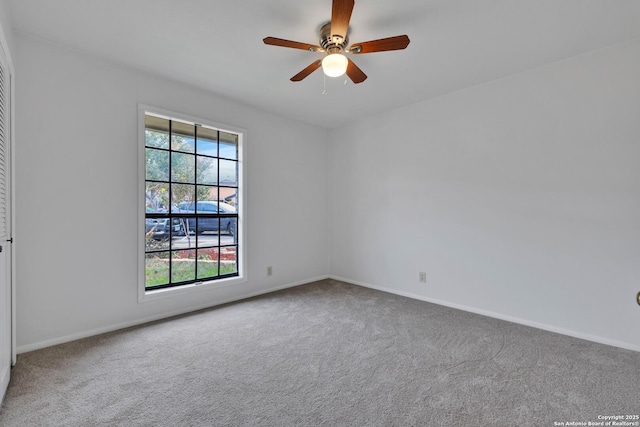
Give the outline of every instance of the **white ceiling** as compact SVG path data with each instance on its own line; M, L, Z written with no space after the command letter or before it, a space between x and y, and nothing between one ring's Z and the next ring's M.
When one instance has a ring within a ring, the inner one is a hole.
M351 22L350 40L354 43L407 33L412 41L406 50L353 56L353 60L370 78L360 85L344 84L344 78L327 79L327 94L323 95L323 74L320 69L298 84L288 79L323 54L263 45L262 39L267 36L318 44L318 27L331 18L331 0L56 0L8 0L13 29L18 32L49 40L129 66L159 74L279 114L330 128L337 127L356 119L506 76L594 49L640 37L640 0L356 0Z

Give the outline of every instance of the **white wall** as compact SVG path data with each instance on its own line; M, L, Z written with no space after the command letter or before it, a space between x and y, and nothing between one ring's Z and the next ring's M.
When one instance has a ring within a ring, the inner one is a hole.
M0 0L0 28L2 29L4 40L6 43L10 52L13 52L13 36L10 15L9 6L7 0Z
M330 267L332 276L358 283L640 351L640 308L635 301L640 284L640 40L625 44L608 48L359 121L330 134L329 161L329 193ZM418 283L419 270L427 273L427 284Z
M634 295L640 290L640 143L640 41L605 49L367 119L333 132L281 118L196 89L22 36L13 37L17 87L16 217L18 351L25 351L114 328L328 275L362 284L620 346L640 350L640 338L636 330L640 314ZM249 282L236 288L223 288L202 294L137 304L136 104L143 103L248 129L248 236ZM428 284L418 284L418 271L427 271ZM274 265L274 277L265 277L265 266Z
M152 318L160 317L326 276L328 272L327 245L327 131L286 119L180 84L125 68L79 53L15 34L17 110L16 178L17 322L18 351L22 352ZM137 293L137 103L146 104L247 129L247 196L248 282L242 285L139 304ZM274 275L266 278L266 265L273 265Z

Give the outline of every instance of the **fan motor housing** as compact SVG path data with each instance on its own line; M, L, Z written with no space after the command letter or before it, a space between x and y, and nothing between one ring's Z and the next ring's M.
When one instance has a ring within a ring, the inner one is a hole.
M326 52L331 53L339 53L345 51L348 44L348 34L343 36L341 35L335 35L335 38L331 33L331 23L330 21L322 25L320 29L320 38L319 43Z

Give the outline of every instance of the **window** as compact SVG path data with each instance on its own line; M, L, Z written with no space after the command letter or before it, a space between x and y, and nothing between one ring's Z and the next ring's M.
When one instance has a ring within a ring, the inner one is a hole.
M243 261L241 239L241 154L243 132L203 122L141 109L141 120L144 126L142 141L143 149L144 212L143 261L144 293L162 289L184 287L241 277L241 269Z

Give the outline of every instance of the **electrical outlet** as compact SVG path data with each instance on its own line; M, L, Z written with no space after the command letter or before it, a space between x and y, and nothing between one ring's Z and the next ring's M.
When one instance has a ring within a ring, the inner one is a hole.
M419 282L424 283L426 283L426 272L419 272Z
M268 266L267 269L267 276L272 276L273 274L273 270L272 266Z

